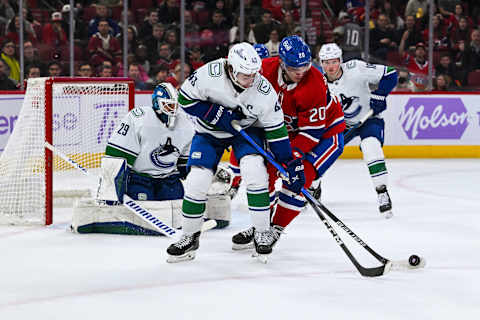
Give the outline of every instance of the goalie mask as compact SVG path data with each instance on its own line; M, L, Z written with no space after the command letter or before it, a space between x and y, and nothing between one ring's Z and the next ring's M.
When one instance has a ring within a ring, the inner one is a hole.
M154 90L152 96L152 106L161 121L169 128L173 128L176 116L178 105L177 98L178 100L178 94L176 89L169 83L165 82L157 85Z

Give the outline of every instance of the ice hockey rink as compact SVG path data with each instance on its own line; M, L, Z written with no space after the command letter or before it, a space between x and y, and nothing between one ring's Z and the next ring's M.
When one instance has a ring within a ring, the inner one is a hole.
M54 224L49 227L0 227L0 320L79 319L295 319L480 319L480 203L479 199L480 163L479 159L445 160L419 159L390 159L387 163L390 173L390 193L394 207L394 217L386 221L377 211L376 200L366 168L360 160L339 160L324 177L322 202L375 250L385 257L395 260L406 259L413 253L426 257L427 263L425 269L398 271L393 270L381 278L364 278L359 274L311 208L305 211L288 227L266 265L251 257L251 252L235 252L231 250L231 236L249 225L245 194L241 191L233 203L233 221L227 229L204 232L196 260L177 264L167 264L165 250L172 240L163 237L120 236L116 235L78 235L67 231L72 209L57 209L54 213ZM380 265L344 233L338 233L365 267Z

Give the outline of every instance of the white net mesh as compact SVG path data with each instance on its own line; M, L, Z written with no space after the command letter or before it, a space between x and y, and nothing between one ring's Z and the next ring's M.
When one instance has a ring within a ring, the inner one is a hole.
M46 101L46 78L29 79L22 109L13 132L3 153L0 158L0 224L44 224L46 215L45 208L46 187L45 168L45 109L49 105ZM126 81L98 82L55 82L52 85L52 125L54 147L74 160L84 167L93 171L98 168L108 139L117 124L129 109L129 85ZM54 197L83 195L89 190L96 187L96 181L87 177L60 158L54 155L53 160L53 183Z

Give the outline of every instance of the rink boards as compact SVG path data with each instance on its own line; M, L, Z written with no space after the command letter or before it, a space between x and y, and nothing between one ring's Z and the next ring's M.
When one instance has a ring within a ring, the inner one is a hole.
M480 94L473 92L447 92L445 93L391 94L387 99L388 109L382 114L385 121L385 141L384 152L388 158L439 158L480 157L480 105L478 101ZM3 150L14 127L23 101L23 93L14 92L9 94L0 94L0 152ZM342 158L360 158L361 154L358 145L359 141L357 137L346 147ZM143 91L135 94L135 106L151 105L151 92Z

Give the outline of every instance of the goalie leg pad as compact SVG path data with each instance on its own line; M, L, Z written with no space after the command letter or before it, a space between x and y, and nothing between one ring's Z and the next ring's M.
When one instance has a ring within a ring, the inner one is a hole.
M222 229L226 227L230 224L231 218L231 199L229 195L224 195L220 194L218 195L209 195L208 200L206 204L206 218L215 220L217 223L216 229Z
M100 205L93 199L82 199L74 203L71 230L77 233L98 233L117 234L140 235L164 235L154 230L150 225L123 206L110 206ZM174 200L172 201L138 201L139 204L153 215L162 221L175 228L180 228L181 206L182 200Z
M123 202L123 198L126 188L128 170L126 160L122 158L104 156L101 160L101 164L98 190L97 193L97 199L102 201Z

